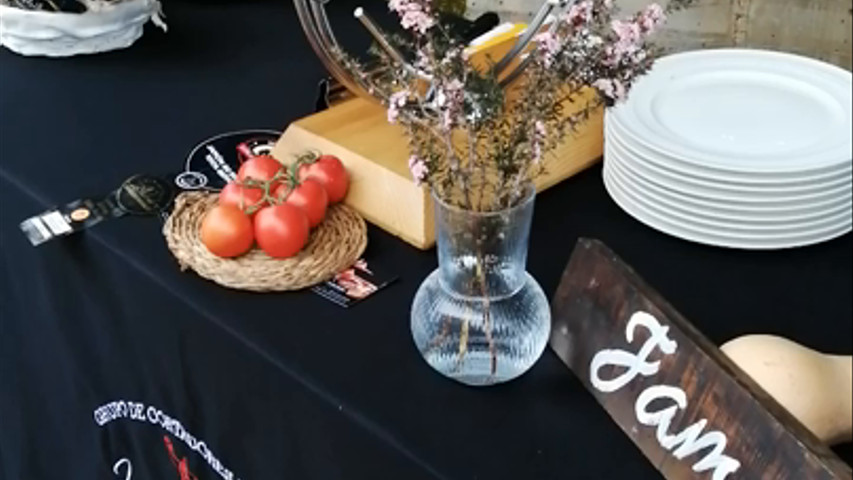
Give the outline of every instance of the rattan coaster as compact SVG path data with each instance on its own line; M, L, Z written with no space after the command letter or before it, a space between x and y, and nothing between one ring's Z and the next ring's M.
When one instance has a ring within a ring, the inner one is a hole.
M305 248L296 256L286 259L273 259L256 247L238 258L226 259L215 256L200 242L199 229L205 213L217 203L217 195L197 192L181 193L176 199L174 210L166 222L163 231L169 248L178 261L182 270L191 269L201 276L227 287L244 290L259 291L283 291L303 289L329 279L335 274L349 267L360 257L367 245L367 231L365 221L349 207L339 204L330 208L325 219L312 233Z

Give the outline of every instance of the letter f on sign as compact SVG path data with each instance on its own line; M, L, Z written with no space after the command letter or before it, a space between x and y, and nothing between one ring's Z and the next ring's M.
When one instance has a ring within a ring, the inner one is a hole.
M654 316L645 312L635 312L626 326L626 338L628 343L632 343L634 338L634 332L637 326L643 326L650 332L650 336L642 346L637 354L617 349L606 349L599 352L594 356L590 365L590 379L593 387L604 393L613 393L626 385L638 375L649 376L656 374L660 367L660 361L649 362L648 358L655 348L659 348L664 354L671 354L675 352L678 344L667 336L669 328L661 325ZM600 377L600 369L606 366L626 367L626 371L612 379L605 380Z

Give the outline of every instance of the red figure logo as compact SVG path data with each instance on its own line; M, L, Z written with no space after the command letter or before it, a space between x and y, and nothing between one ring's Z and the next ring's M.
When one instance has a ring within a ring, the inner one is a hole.
M178 471L179 475L179 480L199 480L196 476L189 471L188 463L186 457L179 460L174 450L174 446L168 436L164 435L163 439L164 441L165 447L172 463Z

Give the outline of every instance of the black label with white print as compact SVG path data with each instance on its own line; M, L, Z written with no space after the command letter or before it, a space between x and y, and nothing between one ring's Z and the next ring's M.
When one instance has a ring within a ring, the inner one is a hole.
M253 156L270 154L281 133L273 130L244 130L224 133L207 139L201 142L192 149L185 162L184 169L175 176L175 185L182 190L198 190L202 189L219 190L236 178L239 167L245 160Z
M20 223L19 227L34 247L50 240L90 228L107 219L118 218L129 214L153 216L164 214L169 209L176 191L169 181L163 178L146 175L134 175L123 182L120 187L101 199L80 199L70 202L63 206L53 208L24 220Z

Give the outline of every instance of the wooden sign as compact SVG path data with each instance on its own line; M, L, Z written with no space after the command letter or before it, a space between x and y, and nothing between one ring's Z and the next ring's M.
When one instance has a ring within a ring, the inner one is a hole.
M599 241L581 239L577 245L552 303L553 312L551 345L558 355L576 374L614 420L667 479L728 479L795 480L851 479L851 469L766 393L611 251Z

